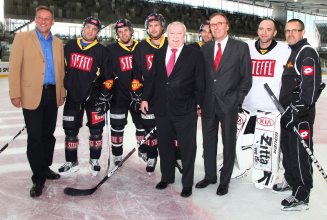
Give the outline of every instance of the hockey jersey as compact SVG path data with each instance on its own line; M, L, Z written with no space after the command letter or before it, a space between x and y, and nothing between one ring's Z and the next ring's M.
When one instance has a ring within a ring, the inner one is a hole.
M267 83L270 87L276 96L279 97L280 90L281 86L281 79L284 67L285 66L291 51L287 44L279 42L273 41L275 45L271 50L261 50L261 52L258 51L258 45L256 49L256 44L259 44L259 40L252 40L245 42L248 44L250 52L252 65L252 87L247 95L244 100L243 105L242 103L243 108L253 113L257 112L258 110L268 112L274 112L278 111L267 93L264 89L264 84Z
M167 40L164 35L163 38L160 44L161 45L155 46L157 45L152 44L151 39L150 37L147 38L145 42L141 42L136 48L135 53L133 57L133 64L132 83L131 85L132 91L139 95L140 94L142 93L143 89L144 77L147 77L150 72L152 65L153 60L153 56L156 50L161 49L167 46L168 44ZM153 101L149 102L152 103Z
M136 46L140 43L136 40L134 38L132 47L128 48L120 42L108 45L107 47L110 56L112 60L112 63L114 75L118 77L115 81L115 85L113 88L113 97L112 102L114 103L125 100L129 107L131 100L131 81L133 65L133 57L135 53Z
M67 91L67 100L76 103L84 103L88 98L93 90L99 90L104 88L110 90L113 84L114 75L113 75L111 59L109 56L108 50L102 45L97 42L96 40L85 48L84 49L80 42L82 37L76 40L70 40L65 46L64 50L65 64L66 64L65 69L64 86Z

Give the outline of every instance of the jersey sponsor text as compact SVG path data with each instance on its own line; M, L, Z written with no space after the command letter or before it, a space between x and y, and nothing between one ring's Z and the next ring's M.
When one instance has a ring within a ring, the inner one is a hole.
M153 58L153 54L148 54L150 55L146 55L147 69L148 70L150 70L152 66Z
M70 66L70 68L75 68L86 71L90 72L93 62L93 58L82 54L75 53L71 53Z
M253 76L268 77L274 77L275 67L276 61L274 60L267 60L251 59L252 65L252 74Z
M132 61L133 55L128 56L120 57L119 58L121 67L121 71L125 71L132 70Z

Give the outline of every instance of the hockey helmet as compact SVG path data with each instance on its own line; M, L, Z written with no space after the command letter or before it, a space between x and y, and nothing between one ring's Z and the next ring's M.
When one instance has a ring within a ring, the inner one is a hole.
M101 24L100 20L92 16L88 17L83 21L83 29L86 25L87 24L91 24L95 25L98 29L98 33L100 32L101 28Z
M210 21L209 20L205 20L207 21L202 22L200 26L199 32L202 32L205 25L210 25Z
M120 19L115 23L115 27L114 25L116 35L118 35L118 29L122 27L128 27L130 31L134 32L133 31L133 27L132 24L129 20L125 19Z
M151 14L146 18L145 23L145 29L148 30L148 26L149 22L154 21L159 21L161 26L164 27L165 27L166 21L162 15L157 13L152 13L154 14Z

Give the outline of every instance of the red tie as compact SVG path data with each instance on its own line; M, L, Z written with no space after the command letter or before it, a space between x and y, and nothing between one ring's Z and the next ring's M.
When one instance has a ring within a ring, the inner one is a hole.
M217 73L217 68L218 70L219 65L222 55L221 47L221 43L218 43L218 49L215 59L214 63L215 65L215 70Z
M172 53L167 64L166 68L167 72L167 76L169 77L174 67L176 56L176 52L179 50L175 49L171 49Z

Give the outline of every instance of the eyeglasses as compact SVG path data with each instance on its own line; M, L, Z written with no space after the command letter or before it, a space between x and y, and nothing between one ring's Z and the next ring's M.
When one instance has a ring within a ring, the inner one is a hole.
M221 24L227 24L227 22L219 22L217 23L211 23L210 26L211 28L220 27L223 25Z
M298 29L300 30L296 29L291 29L293 30L285 30L285 34L291 34L289 33L295 34L301 31L303 31L303 29Z
M98 28L93 28L89 26L85 26L86 29L93 32L97 32L98 30Z

